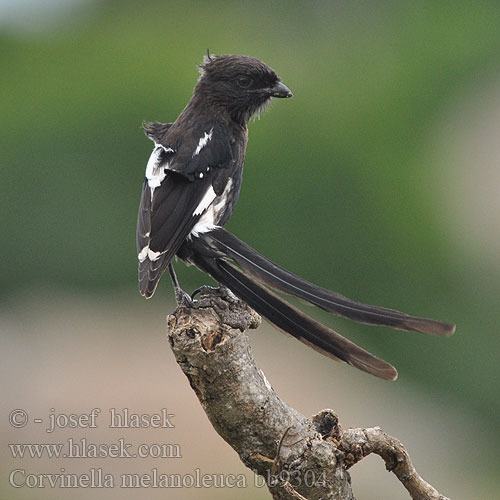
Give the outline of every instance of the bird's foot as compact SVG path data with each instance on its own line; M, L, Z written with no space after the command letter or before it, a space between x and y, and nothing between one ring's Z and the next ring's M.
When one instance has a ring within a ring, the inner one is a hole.
M191 296L186 292L179 287L176 287L174 291L175 295L176 302L178 307L189 307L189 308L193 307L193 301Z
M229 300L229 301L234 302L240 301L240 300L230 289L223 285L220 285L219 289L221 296L222 297Z
M220 287L215 287L207 285L203 285L192 292L190 299L194 300L195 296L201 294L199 295L207 294L212 295L216 295L231 302L234 302L239 300L233 293L231 290L223 285L218 286Z
M214 293L218 292L221 288L214 287L207 285L203 285L192 292L190 297L193 301L194 300L196 295L206 293Z

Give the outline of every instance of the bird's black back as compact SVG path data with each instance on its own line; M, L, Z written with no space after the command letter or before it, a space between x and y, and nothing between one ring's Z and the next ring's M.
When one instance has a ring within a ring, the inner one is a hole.
M152 295L162 274L178 250L187 240L217 226L223 226L231 215L239 196L248 135L247 128L249 118L261 109L271 97L273 87L280 80L273 70L257 59L245 56L217 56L206 60L201 67L201 75L191 99L174 123L168 124L156 122L143 124L146 134L156 144L149 161L143 186L137 224L137 249L139 257L139 286L141 293L147 297Z

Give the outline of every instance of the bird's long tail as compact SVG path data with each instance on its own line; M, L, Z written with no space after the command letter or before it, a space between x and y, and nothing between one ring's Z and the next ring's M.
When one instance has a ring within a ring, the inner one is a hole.
M279 266L260 254L248 245L229 232L220 227L203 235L207 244L217 251L222 259L229 258L236 262L245 273L249 273L257 281L268 285L276 290L295 296L329 312L362 323L387 326L396 329L443 336L451 335L455 330L455 325L420 317L413 316L391 309L359 303L341 295L315 285L307 281Z
M388 380L395 380L398 374L393 366L371 354L332 330L304 314L243 271L237 268L232 264L222 259L210 257L205 254L196 254L193 259L194 263L201 269L211 275L216 281L230 289L233 293L279 329L289 334L325 355L337 360L343 361L369 373Z
M295 296L334 314L346 317L359 322L375 325L383 325L398 329L445 336L452 334L455 329L453 325L430 319L411 316L395 310L358 303L343 296L317 286L297 276L274 263L222 228L218 228L201 235L197 238L193 238L189 260L230 290L237 296L279 329L289 334L325 355L352 365L364 371L388 380L396 380L397 372L393 366L371 354L331 329L304 314L275 293L270 288Z

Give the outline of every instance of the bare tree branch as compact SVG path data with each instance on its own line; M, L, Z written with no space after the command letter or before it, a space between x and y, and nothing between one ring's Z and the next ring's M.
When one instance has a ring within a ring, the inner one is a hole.
M368 455L374 453L382 457L385 462L387 470L394 473L407 490L413 500L450 500L442 495L432 486L420 477L415 469L403 444L397 439L388 435L379 427L363 429L348 429L342 435L338 448L345 453L344 464L349 467Z
M351 487L350 476L347 469L369 454L377 452L385 461L388 469L394 472L415 500L448 500L417 475L405 449L399 441L388 436L378 428L368 429L348 429L344 433L333 410L323 410L310 420L281 400L256 364L245 331L260 326L260 317L246 305L224 290L206 289L192 307L180 306L168 319L168 338L177 361L185 374L216 431L239 455L244 464L263 477L274 499L291 500L355 500Z

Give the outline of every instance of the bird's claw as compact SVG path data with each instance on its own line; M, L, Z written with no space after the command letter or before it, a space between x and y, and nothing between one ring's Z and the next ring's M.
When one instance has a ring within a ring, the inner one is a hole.
M175 296L176 302L178 307L192 307L193 305L193 301L191 296L180 288L179 288L175 290Z
M190 296L191 300L194 300L195 296L199 294L213 292L217 292L221 289L220 288L207 285L203 285L193 291Z

